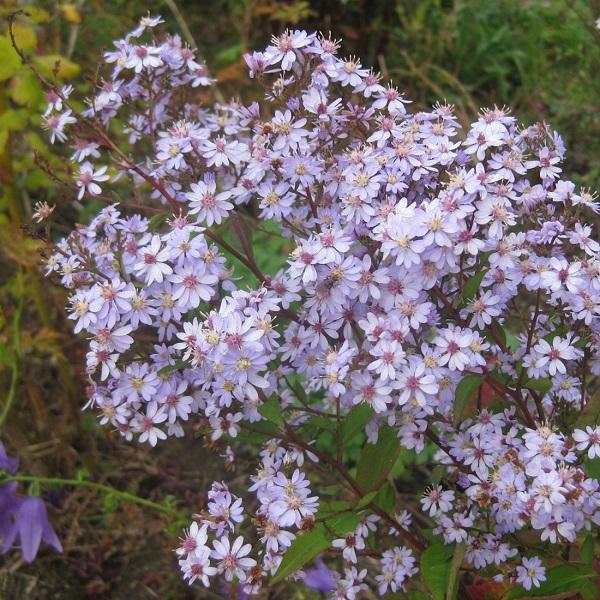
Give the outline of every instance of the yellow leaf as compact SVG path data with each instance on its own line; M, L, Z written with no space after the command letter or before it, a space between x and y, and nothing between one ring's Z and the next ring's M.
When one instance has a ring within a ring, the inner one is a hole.
M5 34L4 36L0 36L0 82L11 78L21 67L21 59L14 50L12 46L11 41Z
M43 242L25 236L20 228L15 223L7 223L5 224L0 224L0 246L2 254L10 260L26 267L35 267L39 264L40 258L40 252L43 247Z
M36 33L32 27L22 22L16 21L13 25L13 33L17 47L22 50L30 50L36 47L37 39Z
M63 4L60 6L64 19L67 21L74 24L81 24L81 16L77 8L74 4Z
M44 56L37 56L33 58L34 63L40 70L45 77L54 77L56 71L56 76L60 79L69 79L78 75L80 69L78 65L66 58L59 55L48 55Z
M8 136L9 134L8 130L0 130L0 153L1 155L4 151L8 140Z
M30 70L21 69L13 78L11 84L11 96L14 102L23 106L37 107L43 99L43 92L40 83L35 75Z
M29 21L35 24L41 23L49 19L49 14L46 10L32 6L27 6L25 9L26 17Z

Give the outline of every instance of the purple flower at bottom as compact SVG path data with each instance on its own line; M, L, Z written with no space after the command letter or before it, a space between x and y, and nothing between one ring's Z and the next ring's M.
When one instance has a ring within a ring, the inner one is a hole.
M13 475L15 474L18 468L19 464L19 460L14 458L10 458L7 454L4 445L0 441L0 470L4 470Z
M4 540L0 553L5 553L12 547L15 540L19 536L22 556L26 562L32 562L37 554L41 541L51 546L58 552L63 551L60 542L48 520L45 504L40 497L31 496L23 499L13 497L15 504L12 512L14 520L3 536ZM0 495L0 505L2 500Z
M307 587L314 589L322 593L326 593L335 589L336 581L333 571L330 570L320 558L315 561L316 567L305 570L304 583Z
M7 544L8 535L12 535L13 523L13 514L18 510L21 500L15 494L17 483L10 483L0 486L0 554L6 553L11 542Z
M228 584L225 581L221 587L221 592L227 595L228 598L233 598L234 596L236 600L249 600L250 596L247 592L245 592L242 585L238 585Z

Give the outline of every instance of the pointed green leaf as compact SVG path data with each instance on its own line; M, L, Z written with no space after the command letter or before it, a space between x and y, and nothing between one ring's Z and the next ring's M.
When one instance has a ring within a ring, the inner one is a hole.
M531 390L538 391L545 395L551 389L552 385L552 381L549 379L530 379L525 382L524 387Z
M189 362L180 359L175 361L174 365L167 365L161 368L157 373L159 377L165 375L167 375L172 372L181 369L189 368L191 366Z
M274 424L279 426L283 424L283 419L281 413L281 408L278 400L275 396L271 396L265 403L258 407L258 412L266 419Z
M422 575L425 582L431 594L435 600L445 600L445 596L448 589L451 561L453 554L452 546L447 546L440 542L436 542L431 545L422 553L420 562Z
M590 533L583 542L580 550L581 558L585 563L590 564L592 563L595 553L595 544L593 536Z
M367 506L372 502L379 492L377 491L372 491L367 494L360 499L356 505L356 509L359 510Z
M460 571L466 551L466 546L463 542L456 545L450 566L448 580L448 587L446 593L446 600L456 600L457 596Z
M326 525L338 535L343 536L355 530L360 521L359 515L353 512L345 512L347 513L340 514L330 518L325 521Z
M588 425L596 425L600 419L600 393L597 392L592 395L583 408L578 417L575 424L577 428L582 428Z
M357 469L357 482L364 493L377 489L383 482L394 465L398 456L400 449L399 441L395 430L388 426L380 427L377 444L366 444L362 449Z
M158 229L169 217L171 213L164 211L154 215L150 220L148 226L148 231L154 231Z
M387 512L392 512L395 510L396 498L396 494L395 490L392 486L389 481L386 481L379 489L375 498L374 497L373 503L381 508Z
M483 269L477 273L466 282L463 288L462 297L462 301L463 305L468 304L476 295L480 288L482 280L488 269Z
M468 375L461 380L457 386L455 394L454 411L454 423L458 424L462 418L462 414L468 402L482 384L484 380L483 376L477 375Z
M342 441L344 444L351 440L358 432L363 431L366 425L372 417L374 413L373 409L367 404L359 404L353 408L345 418L341 426L342 437Z
M317 524L312 532L299 534L293 542L285 554L279 568L271 581L274 583L278 582L300 569L315 558L330 546L330 542L327 536L323 525Z

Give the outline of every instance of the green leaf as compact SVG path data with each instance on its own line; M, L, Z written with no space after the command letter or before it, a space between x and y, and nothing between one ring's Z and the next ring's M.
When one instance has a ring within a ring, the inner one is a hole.
M167 365L161 368L157 373L159 377L165 375L167 375L172 372L181 369L189 368L191 366L189 362L179 359L172 365Z
M552 380L545 378L547 379L530 379L525 382L524 387L531 390L538 391L544 395L548 393L552 386Z
M359 510L369 505L379 493L379 491L372 491L365 495L360 499L356 505L356 509Z
M325 486L319 489L320 494L318 495L323 496L333 496L338 494L340 490L340 486L336 484L332 484L332 485Z
M557 327L544 336L543 335L543 339L552 344L555 337L563 337L570 332L571 329L569 325L562 325ZM553 323L546 323L546 328L550 327Z
M512 332L501 326L498 326L503 329L504 333L504 337L506 341L508 347L511 352L515 352L517 350L521 347L521 343L519 340Z
M351 507L349 503L345 501L338 500L334 500L330 502L321 502L319 506L318 515L319 517L328 518L331 516L326 513L339 513L343 511L349 511Z
M448 581L448 585L446 593L446 600L456 600L458 589L458 584L460 573L460 571L466 551L466 543L461 543L456 545L450 566Z
M300 569L306 564L315 558L330 546L330 542L326 534L323 524L317 524L312 532L299 534L294 540L284 556L279 568L273 578L272 583L280 581L291 574Z
M113 494L108 493L104 496L103 503L103 507L104 511L109 513L113 512L117 509L119 505L119 501L118 497Z
M281 408L277 397L271 396L265 403L258 407L258 412L266 419L276 425L280 426L284 423L281 413Z
M257 431L250 431L246 429L242 429L238 434L236 440L242 443L261 444L273 438L280 430L275 425L268 421L261 421L263 422L253 424L252 427Z
M363 431L365 426L373 416L374 412L372 408L367 404L359 404L352 409L345 418L341 426L342 442L345 444L351 440L359 431Z
M593 560L595 552L595 544L593 536L590 533L585 539L582 544L580 550L581 559L587 564L591 564Z
M588 457L586 457L583 464L585 473L590 477L594 479L600 480L600 458L591 459Z
M337 534L341 536L345 536L348 533L355 530L360 521L359 515L353 512L349 512L329 518L325 521L326 525L330 528Z
M6 35L0 36L0 82L11 78L21 67L21 60L17 53L13 49L11 41Z
M395 509L396 498L396 494L395 490L387 480L380 488L373 502L375 504L387 512L393 512Z
M452 546L447 546L440 542L435 542L422 553L420 562L423 578L434 599L437 600L444 600L448 587L451 563L451 559L453 555Z
M165 211L154 215L150 220L148 226L148 231L154 231L158 229L169 217L171 213Z
M395 430L388 426L380 427L378 441L374 444L367 444L363 447L358 464L356 479L359 486L364 493L377 489L385 479L395 463L400 449L400 445Z
M244 49L243 44L239 43L224 49L220 51L216 54L216 61L222 64L230 64L234 63L239 60L241 56Z
M488 269L483 269L477 273L466 282L463 288L462 295L462 304L465 305L469 303L475 296L479 290L481 285L481 282Z
M438 464L433 468L431 478L431 485L438 485L442 479L445 475L447 470L443 465Z
M576 421L575 426L579 428L583 428L588 425L594 425L598 423L600 418L600 393L596 392L591 397L585 405Z
M454 411L454 415L453 419L455 425L459 423L467 403L482 384L484 380L483 376L477 375L468 375L462 379L457 386L455 394Z
M320 430L332 431L336 429L336 421L321 415L312 415L303 425L310 427L314 427Z
M576 593L584 589L589 589L593 584L591 580L597 577L597 573L592 567L585 565L577 566L565 564L561 564L546 569L546 573L547 579L541 584L539 588L533 588L527 591L522 588L518 588L511 591L508 596L508 599L515 600L519 598L540 597L546 597L560 594L564 592Z

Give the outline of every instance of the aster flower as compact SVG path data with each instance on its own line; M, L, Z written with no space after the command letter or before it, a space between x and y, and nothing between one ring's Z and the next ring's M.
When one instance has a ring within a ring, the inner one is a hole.
M585 430L577 429L573 430L573 438L577 444L577 450L582 451L587 450L588 458L593 459L600 456L600 427L586 426Z
M176 268L173 274L169 275L169 280L174 284L172 297L179 305L182 311L186 311L198 307L201 301L208 302L215 293L213 286L218 283L218 276L206 273L206 268L202 263L195 265L188 263L183 266Z
M100 194L102 190L98 183L99 182L107 181L109 177L106 173L107 167L103 166L95 170L92 164L88 162L84 162L80 168L77 184L79 188L78 199L81 200L86 193L87 193L93 196Z
M227 201L231 196L231 192L227 191L216 193L216 184L214 180L210 180L207 182L201 181L197 183L192 183L191 186L192 191L185 195L190 202L190 214L198 214L199 221L204 222L210 227L215 223L220 224L222 220L233 208L233 204Z
M402 365L406 363L405 354L400 343L395 340L382 340L373 347L370 353L375 359L368 365L368 369L380 377L382 381L396 380L397 376L397 371Z
M433 375L426 373L425 365L421 362L411 361L408 367L402 369L397 380L397 385L400 391L398 402L401 405L413 400L421 407L425 407L429 398L435 395L438 391L439 387Z
M144 70L151 70L161 66L163 62L160 56L160 48L145 45L132 47L127 58L124 62L124 66L129 69L133 69L136 73L140 73Z
M64 142L68 139L64 129L69 125L75 123L77 120L72 115L72 111L68 108L66 111L58 115L50 114L44 117L44 128L50 132L50 141L53 145L57 139L60 142Z
M154 282L162 282L165 275L169 275L173 272L173 268L167 263L170 254L168 248L163 248L159 235L153 235L148 245L140 250L139 259L134 268L138 276L143 276L145 281L148 285Z
M442 366L447 364L450 369L461 371L469 364L469 356L464 350L470 346L472 339L472 335L467 331L463 331L459 328L442 330L439 335L434 339L434 344L439 347L442 354L439 361Z
M207 166L221 167L232 164L236 165L242 162L247 155L248 151L244 144L236 141L228 141L223 137L218 137L213 140L207 140L203 142L201 147L202 155L207 159Z
M257 564L254 559L247 557L251 550L251 544L244 544L244 540L242 536L238 536L232 544L227 536L224 536L213 542L213 550L210 555L217 563L217 571L224 574L226 581L231 581L235 577L244 582L247 576L247 571Z
M517 576L516 581L522 585L526 590L530 590L533 587L540 587L541 582L546 581L545 570L539 557L525 558L522 559L521 565L517 566Z
M151 446L156 446L159 439L163 440L167 437L165 432L155 425L162 423L167 420L167 414L163 407L159 406L157 402L150 402L147 406L145 415L140 414L137 419L136 428L140 433L139 440L142 444L147 441Z
M469 324L472 327L476 326L480 328L484 328L492 323L493 319L501 314L501 309L498 305L500 304L500 298L489 291L485 292L472 300L469 304L467 311L473 315Z
M279 36L272 38L272 45L268 47L265 53L266 58L269 64L281 63L281 69L285 71L289 70L297 59L296 55L296 51L306 47L312 42L312 36L309 36L306 31L297 30L292 31L286 31Z
M568 335L565 339L555 335L551 344L542 338L533 348L539 357L537 364L541 367L547 366L548 371L552 376L558 373L566 374L566 368L564 361L577 359L584 353L573 345L578 339Z
M188 529L184 531L184 537L181 541L180 545L176 550L176 554L179 556L183 556L199 552L202 552L203 547L206 547L206 543L208 539L207 532L207 525L199 526L195 520Z
M423 505L423 509L429 512L430 516L434 516L440 513L447 513L452 507L452 503L455 496L453 490L443 490L440 485L430 489L427 493L421 500L421 504Z
M331 544L333 548L337 548L342 550L342 555L345 560L352 563L357 563L357 557L356 550L361 550L365 548L364 539L353 532L348 534L343 538L333 540Z
M391 400L392 387L386 383L386 379L375 379L368 373L362 373L354 372L352 376L352 386L356 393L353 402L356 404L365 403L372 407L375 412L381 413L386 411Z

